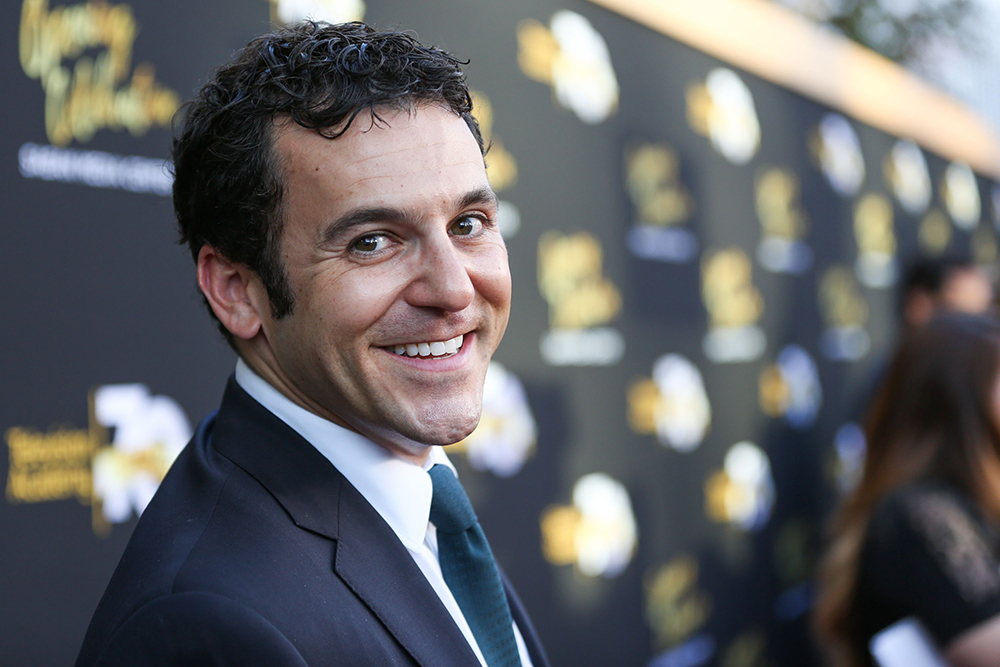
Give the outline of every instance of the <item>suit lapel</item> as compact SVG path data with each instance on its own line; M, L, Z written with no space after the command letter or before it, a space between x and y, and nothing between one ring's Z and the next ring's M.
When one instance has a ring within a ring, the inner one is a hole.
M460 630L406 549L382 518L329 461L296 432L254 400L230 377L212 434L212 446L259 481L286 510L297 526L337 541L333 570L379 619L400 644L424 667L478 667L479 663Z
M522 602L501 568L500 573L511 614L524 641L533 667L549 667L548 659L541 642Z
M355 489L345 484L340 506L341 538L338 542L335 564L335 571L369 607L418 663L427 667L479 667L478 660L452 618L408 552L388 526Z

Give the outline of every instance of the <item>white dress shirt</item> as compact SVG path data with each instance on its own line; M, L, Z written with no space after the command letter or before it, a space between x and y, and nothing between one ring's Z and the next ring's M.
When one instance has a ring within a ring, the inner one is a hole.
M237 383L253 398L299 434L329 460L383 518L410 554L454 620L482 665L487 666L473 634L457 602L444 580L439 561L435 527L429 520L433 486L428 472L434 464L442 464L456 472L440 445L431 447L429 457L422 467L403 458L362 436L318 416L295 404L252 370L241 359L237 362L235 374ZM514 631L522 667L532 666L522 635L514 622Z

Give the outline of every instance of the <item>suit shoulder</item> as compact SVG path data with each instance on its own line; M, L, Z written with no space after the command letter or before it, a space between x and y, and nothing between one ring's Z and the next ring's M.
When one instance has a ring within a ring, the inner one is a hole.
M169 666L178 665L222 665L261 664L294 667L305 666L305 662L290 640L258 613L242 604L220 595L203 592L186 592L168 595L152 600L141 607L116 631L93 664L97 667L109 667L131 665ZM78 662L76 667L89 667L84 662Z

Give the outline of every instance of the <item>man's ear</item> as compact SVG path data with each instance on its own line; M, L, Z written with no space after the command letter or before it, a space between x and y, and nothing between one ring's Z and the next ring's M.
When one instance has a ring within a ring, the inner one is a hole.
M199 252L197 263L197 278L200 289L216 316L225 328L237 338L248 340L254 337L261 329L263 313L260 308L269 308L268 300L260 298L259 280L255 273L242 264L230 261L210 245L203 245Z

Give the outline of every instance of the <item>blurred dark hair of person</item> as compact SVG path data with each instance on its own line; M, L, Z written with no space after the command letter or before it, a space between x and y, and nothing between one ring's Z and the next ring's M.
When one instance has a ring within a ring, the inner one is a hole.
M831 649L837 667L873 665L868 646L873 635L902 618L914 617L920 621L953 666L1000 665L1000 428L1000 323L988 317L952 313L939 315L904 337L873 405L866 426L867 450L862 479L841 507L833 525L833 536L820 572L820 586L814 621L821 640Z
M904 275L900 288L900 308L905 330L923 325L939 312L960 312L978 314L986 313L992 306L994 289L990 276L966 254L953 254L940 257L921 257L910 265Z

